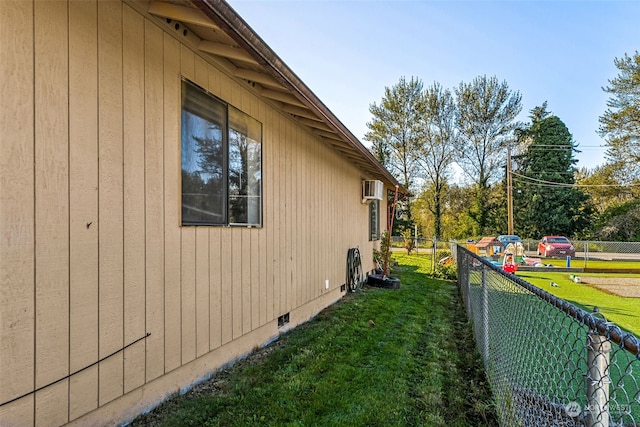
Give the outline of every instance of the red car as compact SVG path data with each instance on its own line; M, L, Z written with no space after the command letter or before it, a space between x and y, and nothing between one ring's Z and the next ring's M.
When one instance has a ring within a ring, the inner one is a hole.
M546 257L563 256L568 256L575 257L575 249L571 242L565 236L544 236L538 244L538 248L537 251L538 255Z

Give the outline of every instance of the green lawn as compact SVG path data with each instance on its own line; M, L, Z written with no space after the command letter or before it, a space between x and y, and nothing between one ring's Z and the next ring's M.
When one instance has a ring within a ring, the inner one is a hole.
M582 278L592 276L611 277L615 276L624 277L640 277L640 274L591 273L581 273L553 272L553 269L543 269L539 271L518 271L517 275L528 282L558 297L566 300L590 312L597 306L606 319L614 322L624 329L640 337L640 298L626 298L601 291L594 287L581 283L576 283L570 280L569 275L576 274ZM551 282L557 283L558 287L551 286ZM609 262L608 266L618 263Z
M640 261L622 261L618 260L614 261L591 259L588 259L586 267L588 268L599 269L609 269L613 270L618 269L636 269L640 270ZM541 258L542 262L546 264L551 264L557 267L566 267L566 259L554 258ZM571 263L571 268L585 268L585 259L572 258ZM532 257L536 259L540 257Z
M398 426L496 426L495 409L457 288L454 283L429 278L425 273L431 271L428 257L393 254L400 266L392 273L403 281L400 290L369 288L349 294L308 322L283 335L278 341L217 374L210 380L184 395L175 397L154 411L133 421L133 426Z
M570 274L576 274L583 280L589 277L640 277L640 274L595 273L580 273L554 272L552 268L533 272L518 271L517 275L528 282L556 296L572 303L590 312L597 306L605 318L637 336L640 336L640 298L626 298L606 293L592 286L582 283L576 283L569 278ZM632 396L638 396L638 386L640 382L640 373L637 369L638 362L634 356L623 351L613 351L611 358L611 378L612 382L610 407L612 416L621 421L640 420L640 402ZM627 268L620 267L618 262L604 262L599 268ZM576 341L584 342L586 337L580 338ZM552 281L559 286L550 286ZM582 358L585 354L573 355ZM571 353L566 359L571 360ZM622 407L624 412L619 412Z

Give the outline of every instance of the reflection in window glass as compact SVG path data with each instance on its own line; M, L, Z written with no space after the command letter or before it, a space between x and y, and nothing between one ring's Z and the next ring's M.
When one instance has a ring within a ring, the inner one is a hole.
M262 126L260 122L211 95L201 88L187 81L182 82L181 150L182 178L182 225L241 225L260 226L262 222Z
M262 186L261 165L261 124L256 120L233 107L229 107L229 150L228 154L229 192L229 223L256 225L261 225L261 190Z
M226 187L225 182L226 178L224 157L225 115L226 106L197 87L187 82L183 82L182 89L182 97L183 101L182 112L181 146L182 172L182 224L226 224Z

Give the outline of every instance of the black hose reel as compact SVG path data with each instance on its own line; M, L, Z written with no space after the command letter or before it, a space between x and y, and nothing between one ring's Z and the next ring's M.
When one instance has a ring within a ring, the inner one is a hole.
M364 281L364 277L362 267L361 257L358 247L354 248L350 248L347 255L346 274L346 286L349 291L354 292L361 287Z

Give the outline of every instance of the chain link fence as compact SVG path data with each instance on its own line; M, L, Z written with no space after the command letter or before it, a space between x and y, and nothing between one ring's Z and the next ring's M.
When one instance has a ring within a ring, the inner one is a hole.
M567 426L612 427L640 426L640 340L595 313L589 313L534 286L498 268L452 241L451 251L458 264L458 282L469 317L473 324L476 339L495 400L501 426Z

